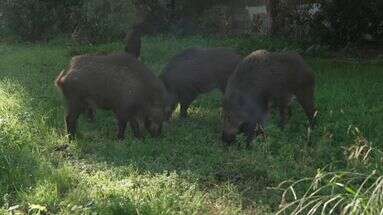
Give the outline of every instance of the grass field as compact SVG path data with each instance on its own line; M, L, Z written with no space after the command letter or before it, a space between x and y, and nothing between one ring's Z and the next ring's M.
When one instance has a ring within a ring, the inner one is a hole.
M370 174L374 169L379 177L383 172L381 156L378 151L383 149L383 61L373 61L365 63L346 62L323 58L306 58L316 74L317 82L316 102L319 110L319 126L310 133L306 129L307 121L299 105L294 103L293 116L283 132L277 127L276 113L267 126L268 139L255 141L251 150L236 147L224 148L219 141L221 128L220 113L220 95L219 91L199 97L190 108L190 119L180 120L177 112L159 140L146 137L143 141L133 139L130 130L125 141L119 142L115 138L116 127L112 113L105 111L98 111L95 124L90 124L82 117L79 122L79 138L69 143L65 135L63 98L52 82L60 71L65 68L72 55L84 53L105 53L122 50L122 45L117 43L94 46L74 46L64 40L59 40L46 44L29 44L0 45L0 213L16 212L35 214L226 214L273 214L279 210L284 187L277 187L283 181L314 177L319 171L344 171ZM142 60L158 74L172 55L188 47L197 46L238 46L242 52L262 48L276 50L285 48L296 49L300 47L283 42L262 39L248 43L237 40L222 40L197 37L179 39L163 37L145 37ZM306 191L309 185L295 187L296 195Z

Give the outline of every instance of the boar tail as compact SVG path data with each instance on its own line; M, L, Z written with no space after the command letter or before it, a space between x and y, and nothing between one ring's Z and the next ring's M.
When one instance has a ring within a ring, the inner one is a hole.
M62 70L58 76L55 81L55 84L58 88L63 89L64 83L65 77L64 79L65 74L65 70Z

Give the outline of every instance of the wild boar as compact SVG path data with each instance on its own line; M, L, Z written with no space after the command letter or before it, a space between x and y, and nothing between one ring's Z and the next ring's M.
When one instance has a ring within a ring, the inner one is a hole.
M126 66L131 67L142 70L146 70L147 68L141 63L132 55L128 53L124 52L126 53L114 53L106 55L83 55L74 57L77 66L84 64L93 63L108 64L112 66ZM88 107L85 112L87 117L90 121L94 121L95 117L95 109L91 107Z
M199 94L206 93L218 87L223 92L225 91L227 80L234 71L236 66L241 61L241 56L235 53L233 50L225 48L190 48L173 57L167 65L160 77L164 84L168 92L166 102L167 103L166 112L167 119L170 118L177 104L180 103L181 107L181 117L186 118L187 116L187 110L189 106Z
M91 62L95 62L109 64L113 66L128 66L137 68L143 66L135 59L139 59L141 50L141 37L143 33L143 25L144 27L143 21L139 23L134 25L131 31L126 35L125 42L125 53L114 53L106 55L84 55L76 57L76 63L79 64ZM85 112L87 117L90 121L94 121L95 117L95 109L91 107L87 107L84 112Z
M80 114L85 112L89 108L101 108L114 111L118 124L118 130L117 137L124 140L125 129L128 121L130 123L135 137L142 138L145 127L153 137L159 136L161 132L162 124L164 118L165 98L165 89L162 82L147 68L137 60L129 66L114 65L99 61L84 60L84 56L81 56L72 58L71 64L67 73L64 71L58 76L55 83L62 92L67 102L67 114L65 119L68 133L70 137L74 137L76 130L76 122Z
M312 71L299 54L295 53L270 53L264 50L259 50L252 53L248 56L239 64L234 73L229 80L223 100L223 129L222 140L228 144L232 143L235 139L237 133L243 132L247 139L247 147L253 139L255 135L260 133L266 122L270 108L271 100L276 101L280 114L280 121L279 125L283 128L287 120L292 96L296 96L310 122L310 126L314 126L314 120L316 112L314 101L315 77Z

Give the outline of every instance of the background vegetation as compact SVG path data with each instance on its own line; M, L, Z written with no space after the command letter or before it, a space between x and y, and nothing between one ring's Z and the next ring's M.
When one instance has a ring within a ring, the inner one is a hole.
M237 10L244 14L246 5L251 5L255 2L243 0L234 1L230 0L199 0L193 1L183 0L179 1L171 0L73 0L65 1L41 0L25 1L21 0L6 0L0 2L0 40L46 41L53 38L71 35L75 39L82 43L91 43L110 42L114 40L121 40L132 24L139 21L136 13L145 18L146 30L148 34L169 33L175 35L218 34L226 36L251 33L254 26L247 26L248 30L237 32L230 28L239 23L230 23ZM273 24L270 35L313 44L329 45L334 48L342 48L346 46L361 46L368 45L372 47L382 46L383 30L383 2L379 0L342 0L338 1L328 0L287 0L279 1L269 0L269 9ZM306 3L315 3L320 4L320 11L314 14L310 13L310 9L315 5ZM302 2L307 4L301 6Z
M328 44L333 47L343 47L347 45L352 45L358 42L358 45L371 43L370 39L380 40L375 46L379 43L382 45L383 31L383 1L373 1L375 0L361 1L347 0L329 1L323 0L318 2L322 3L322 11L315 16L311 22L312 29L311 30L312 39L318 41L323 44Z
M106 0L76 0L62 1L40 0L25 1L21 0L8 0L0 2L0 7L2 24L0 34L6 38L13 38L17 40L21 40L34 42L39 41L46 41L59 36L64 37L73 34L78 34L82 40L90 43L111 41L113 39L122 38L134 21L135 12L135 8L131 0L118 1Z

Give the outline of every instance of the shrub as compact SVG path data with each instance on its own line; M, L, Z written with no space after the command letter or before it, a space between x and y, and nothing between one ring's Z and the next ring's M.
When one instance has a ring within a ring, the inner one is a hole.
M0 2L0 14L2 14L2 22L3 34L6 29L9 34L12 34L17 37L24 40L33 41L46 40L53 36L66 30L72 26L67 22L71 21L70 17L71 13L70 12L71 8L79 4L79 2L74 0L66 1L33 0L26 1L22 0L9 0Z
M43 0L7 0L0 2L0 36L11 35L25 41L44 41L61 34L77 33L79 37L84 38L90 42L107 41L123 36L133 19L134 11L134 7L131 0L126 1L122 0L71 0L65 1Z
M321 10L313 17L312 22L311 34L313 38L313 40L322 43L328 44L334 47L343 47L349 44L356 44L366 42L362 40L376 40L383 37L383 2L379 0L368 0L364 1L354 0L339 0L335 1L331 0L321 0Z
M379 42L377 38L383 38L383 1L377 0L368 0L364 1L354 0L325 0L313 1L291 0L286 0L282 1L274 1L273 7L275 9L273 17L272 32L274 36L281 36L310 43L318 43L331 46L335 48L342 48L349 44L354 45L363 44L373 42Z
M118 38L122 38L131 24L134 22L134 14L135 10L132 1L127 1L119 0L121 1L109 0L83 0L83 4L81 8L76 11L77 15L77 24L75 32L75 37L81 41L84 41L92 43L99 42L107 42Z

